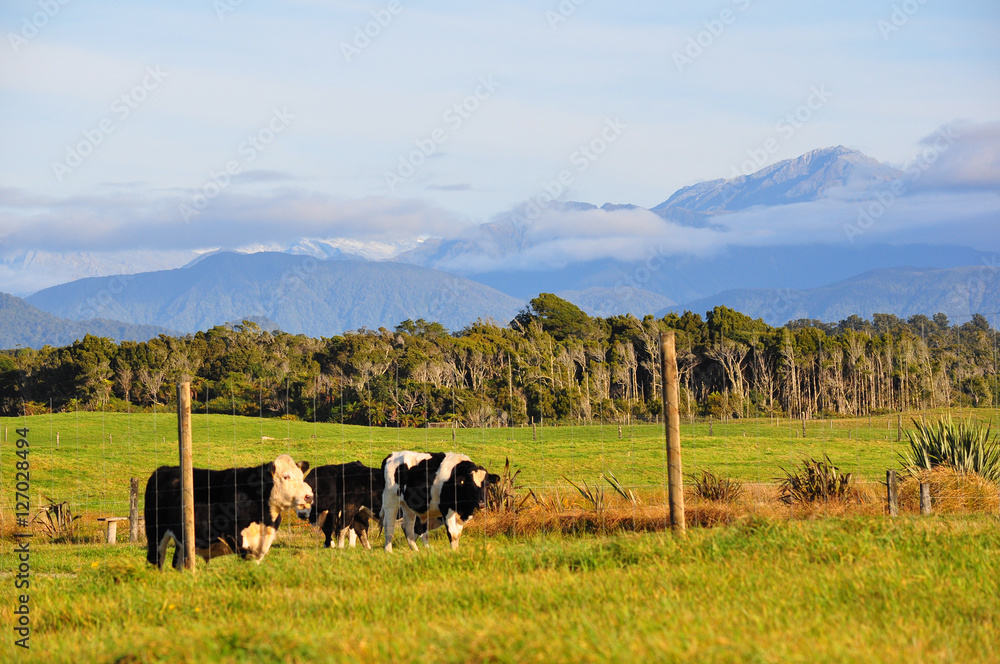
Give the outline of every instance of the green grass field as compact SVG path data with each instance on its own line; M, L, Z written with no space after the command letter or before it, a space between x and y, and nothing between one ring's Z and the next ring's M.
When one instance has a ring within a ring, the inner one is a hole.
M456 429L454 442L451 429L401 429L197 414L193 416L195 466L218 468L259 464L283 452L318 465L358 459L375 467L388 452L399 449L463 452L492 470L500 469L508 456L514 467L522 469L520 486L570 488L563 478L597 484L602 473L612 472L626 486L652 489L667 484L663 426L646 424L623 427L620 440L617 424L489 429ZM8 442L0 446L0 509L10 509L15 429L27 425L29 434L33 500L40 494L59 501L68 500L81 512L117 516L128 507L128 478L139 477L141 489L156 466L177 464L177 426L175 413L109 414L82 412L0 419L0 436L6 431ZM898 453L906 443L896 442L896 415L870 418L809 421L803 438L800 421L756 419L714 423L710 437L708 423L682 424L684 473L692 474L704 469L752 482L773 482L782 467L789 468L806 457L827 454L842 468L863 481L883 480L886 468L899 466ZM994 411L984 410L955 414L989 421Z
M434 548L419 553L320 549L322 537L303 522L287 518L275 546L260 566L230 556L199 564L195 575L155 571L146 564L144 546L97 544L97 515L127 515L128 477L144 482L156 465L176 464L176 417L173 413L134 414L71 413L1 420L0 507L9 538L13 501L15 427L29 427L32 495L67 501L84 519L84 543L53 544L38 536L31 542L31 651L14 647L15 564L12 539L0 540L0 624L5 625L0 661L90 662L201 661L430 661L991 662L1000 650L1000 528L995 513L900 517L858 516L790 519L774 510L739 517L731 525L690 529L685 539L665 533L603 532L573 535L540 532L487 536L480 524L466 532L459 552L449 551L443 533L433 533ZM579 427L532 428L469 430L403 430L194 415L195 465L214 467L255 464L284 452L319 465L358 458L375 466L392 449L456 450L498 471L507 455L523 471L518 483L525 487L570 487L561 476L598 485L601 473L611 471L625 484L653 490L666 484L662 427L650 425L618 428L616 424ZM767 482L806 456L828 455L844 469L873 484L898 464L895 416L811 422L803 439L800 422L756 420L721 423L682 426L685 473L704 468L752 482ZM971 412L979 419L990 420L991 411Z
M0 648L3 661L87 662L324 661L419 662L458 661L544 662L665 661L736 662L992 662L1000 644L1000 531L992 517L903 517L899 519L750 520L737 526L693 530L681 541L666 533L574 537L543 535L513 539L469 533L456 553L441 544L420 553L320 549L305 530L285 535L260 566L229 557L199 565L195 575L150 570L137 546L35 545L31 594L33 628L30 653L16 653L9 629ZM14 593L9 577L0 587L0 620L11 625ZM4 547L4 569L10 569L9 545Z

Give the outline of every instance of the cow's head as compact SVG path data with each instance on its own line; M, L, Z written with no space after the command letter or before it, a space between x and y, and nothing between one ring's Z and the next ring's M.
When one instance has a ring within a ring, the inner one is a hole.
M280 455L268 466L274 481L271 491L270 502L271 509L278 513L290 508L295 510L300 518L307 518L314 498L313 490L304 480L304 472L308 470L309 464L304 461L295 463L290 455Z
M483 468L470 461L463 461L455 467L453 475L442 488L442 503L453 500L456 511L464 521L469 519L476 509L485 508L487 492L489 484L499 482L499 476L489 473Z

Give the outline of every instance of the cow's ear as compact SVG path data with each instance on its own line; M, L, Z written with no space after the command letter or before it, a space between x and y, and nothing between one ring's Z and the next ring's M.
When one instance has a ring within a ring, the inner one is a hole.
M308 461L301 461L296 464L299 468L300 468L304 475L309 469L310 465Z
M271 461L273 462L268 463L266 467L266 473L271 476L275 475L276 469L275 462Z
M496 474L489 474L487 477L487 483L492 484L498 484L500 481L500 476Z

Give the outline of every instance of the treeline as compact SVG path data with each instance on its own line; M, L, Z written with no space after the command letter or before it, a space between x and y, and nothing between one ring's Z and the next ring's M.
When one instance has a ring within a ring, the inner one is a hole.
M997 335L982 315L955 326L942 314L904 319L877 313L870 321L854 315L834 325L805 319L776 328L725 307L716 307L704 318L691 312L639 319L629 315L595 318L555 295L542 294L506 326L480 321L454 334L434 322L406 320L394 329L364 330L321 339L264 330L250 321L181 337L160 336L145 342L121 342L90 336L65 348L22 349L0 353L0 412L6 416L75 409L120 411L168 404L177 381L191 380L198 411L390 426L420 426L430 422L457 422L466 426L500 426L538 421L654 420L660 415L659 332L676 331L683 412L688 416L743 417L775 414L788 416L853 415L953 405L997 406Z

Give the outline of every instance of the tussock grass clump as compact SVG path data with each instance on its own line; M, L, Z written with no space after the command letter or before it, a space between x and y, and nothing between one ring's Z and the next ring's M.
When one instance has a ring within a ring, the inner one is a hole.
M839 500L847 498L852 473L841 473L839 468L835 466L828 456L824 454L824 460L806 459L799 470L790 472L782 468L785 478L779 478L779 488L782 501L786 503Z
M582 487L568 478L564 476L562 477L575 488L589 507L596 512L603 512L607 507L607 502L604 490L601 486L590 487L585 480L581 481Z
M703 499L730 503L734 502L743 495L743 484L737 480L717 475L707 470L702 470L700 475L693 475L689 478L695 494Z
M958 514L967 513L996 513L1000 507L1000 486L995 482L989 480L975 473L964 473L948 466L938 466L929 470L925 469L916 471L902 479L899 486L900 508L916 512L919 508L919 485L924 482L930 483L932 511L936 513Z
M991 426L970 420L956 423L949 416L932 423L912 421L917 429L907 432L909 448L900 454L904 467L912 473L922 470L931 470L940 466L948 466L963 474L975 473L990 481L1000 481L1000 444L995 436L991 439Z
M530 491L518 501L516 481L522 470L512 471L509 458L505 458L505 465L503 470L499 475L501 480L497 483L489 485L486 498L486 510L494 512L514 512L521 508L527 500L532 495Z
M639 504L639 499L635 492L631 489L624 487L612 471L608 471L608 473L602 475L602 476L617 494L632 505L634 507Z
M68 501L57 502L47 496L43 496L48 503L43 504L30 523L32 527L55 543L72 542L79 542L78 521L81 516L74 516L70 505Z

